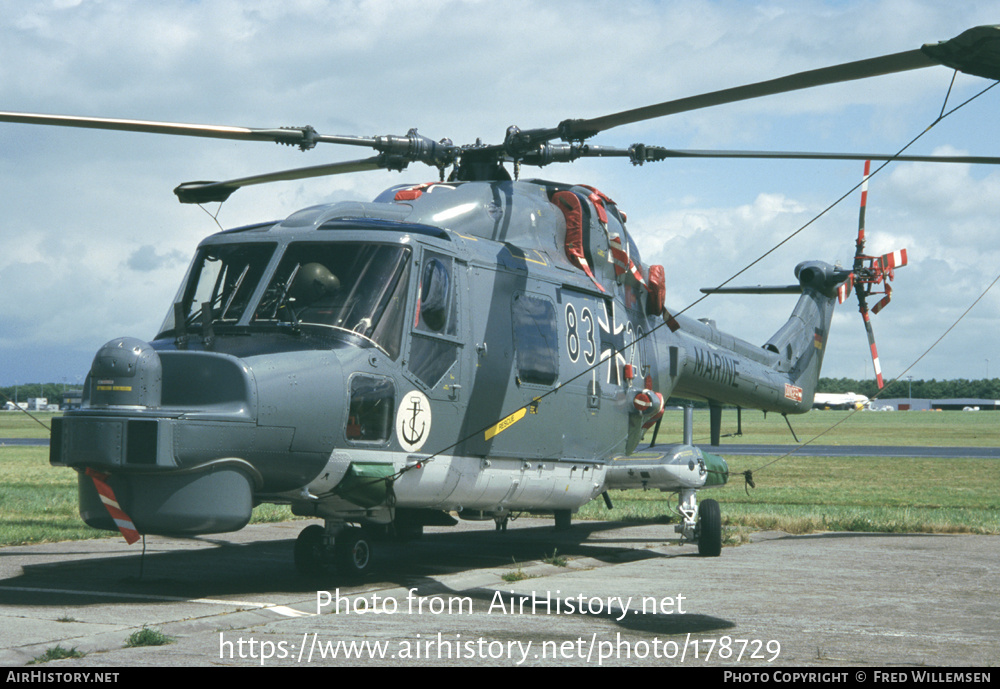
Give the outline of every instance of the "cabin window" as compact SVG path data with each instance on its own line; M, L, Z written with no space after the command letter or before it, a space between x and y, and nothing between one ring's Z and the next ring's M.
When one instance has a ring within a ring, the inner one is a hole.
M395 389L391 379L379 376L360 374L351 377L348 417L345 429L345 438L352 443L383 443L388 441L392 431L395 402Z
M555 308L551 301L545 298L519 293L514 296L512 310L514 343L519 383L550 385L554 384L558 378L558 339Z

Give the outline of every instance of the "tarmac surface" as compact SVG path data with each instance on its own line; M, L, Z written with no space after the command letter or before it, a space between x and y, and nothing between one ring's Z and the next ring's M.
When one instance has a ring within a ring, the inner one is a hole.
M549 519L521 518L499 533L490 522L463 522L456 528L429 529L422 539L408 544L376 543L374 572L359 583L297 576L292 563L293 540L308 521L251 526L237 533L197 539L146 538L146 550L115 538L0 548L0 665L21 666L57 645L87 653L86 657L30 666L34 669L67 670L82 667L385 665L486 666L662 665L692 667L725 665L750 670L794 666L988 666L1000 659L1000 538L987 536L834 533L796 537L774 532L757 534L750 544L725 548L719 558L700 558L694 545L678 545L672 526L579 521L566 531L555 531ZM146 626L174 638L170 645L123 649L127 637Z

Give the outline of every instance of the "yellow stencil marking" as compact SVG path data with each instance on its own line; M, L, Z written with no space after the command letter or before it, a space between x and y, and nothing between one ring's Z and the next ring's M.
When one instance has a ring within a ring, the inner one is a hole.
M484 440L488 440L502 432L524 417L526 414L526 408L521 408L499 422L495 425L485 431L485 435Z

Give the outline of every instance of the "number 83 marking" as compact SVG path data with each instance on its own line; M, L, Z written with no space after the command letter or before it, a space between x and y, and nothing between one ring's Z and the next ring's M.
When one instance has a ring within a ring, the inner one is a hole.
M597 355L597 349L594 337L595 332L593 316L589 308L585 307L581 310L579 319L575 308L571 303L567 303L565 313L567 332L566 338L567 350L570 360L575 363L579 360L582 346L584 348L583 355L585 361L588 366L595 363ZM584 341L581 345L581 330L585 330Z

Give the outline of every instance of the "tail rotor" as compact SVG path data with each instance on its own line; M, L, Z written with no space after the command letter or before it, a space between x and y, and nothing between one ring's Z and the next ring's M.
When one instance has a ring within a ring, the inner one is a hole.
M879 390L883 388L884 384L872 326L870 320L870 314L877 314L890 303L892 291L890 283L894 277L895 269L907 265L907 251L903 249L880 256L872 256L864 254L865 242L865 220L870 164L870 160L865 162L858 230L853 268L847 279L838 289L838 297L841 304L845 301L853 289L857 296L859 307L864 323L871 351L874 369ZM868 306L867 297L880 294L884 295L870 310Z

